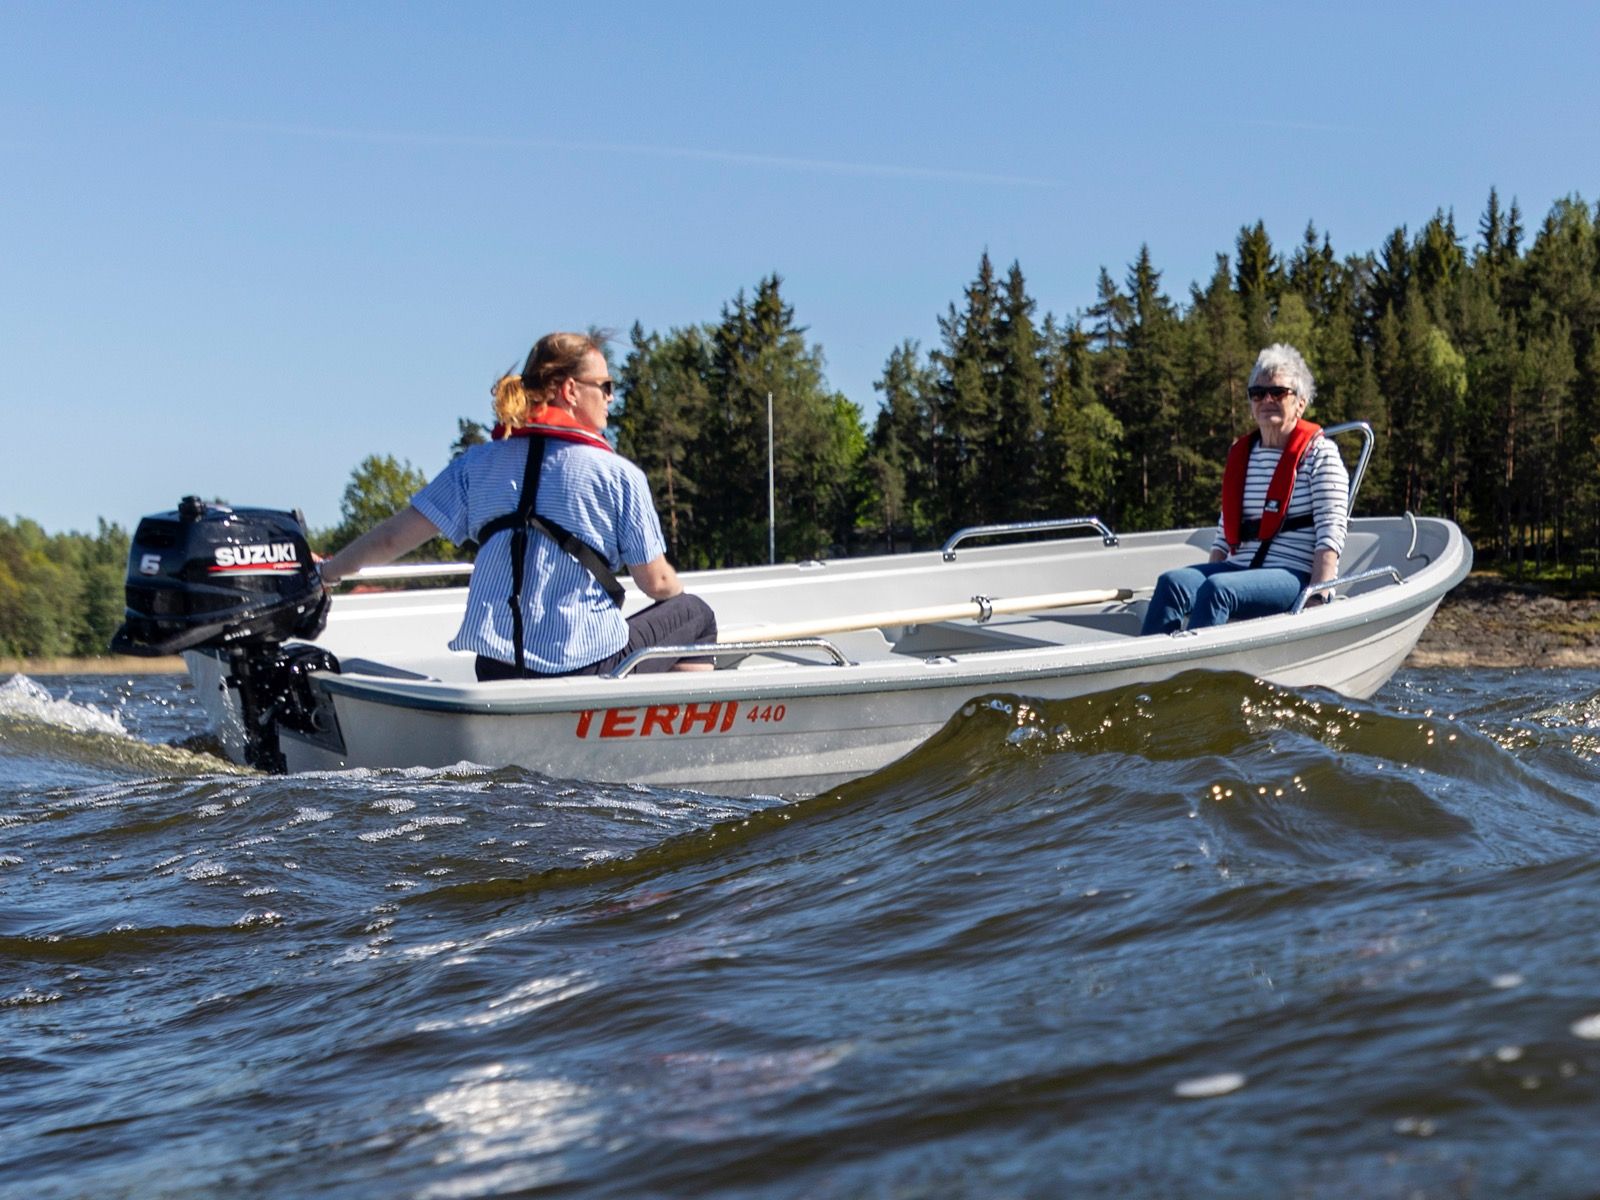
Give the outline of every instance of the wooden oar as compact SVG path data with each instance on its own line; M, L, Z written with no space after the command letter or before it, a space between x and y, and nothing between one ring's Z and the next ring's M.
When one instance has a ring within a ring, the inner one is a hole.
M1130 599L1132 591L1126 588L1118 588L1033 595L990 600L985 603L977 601L817 618L808 620L719 631L718 642L740 642L782 640L893 626L914 625L984 617L986 606L988 614L1011 614Z

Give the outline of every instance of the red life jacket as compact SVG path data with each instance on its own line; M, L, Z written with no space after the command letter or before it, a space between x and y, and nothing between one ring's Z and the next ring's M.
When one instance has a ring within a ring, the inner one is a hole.
M1244 492L1251 451L1260 440L1259 429L1237 440L1230 449L1226 463L1222 491L1223 536L1232 552L1244 541L1257 536L1263 545L1280 532L1292 497L1299 465L1314 440L1322 432L1319 425L1300 418L1289 434L1270 484L1259 524L1245 519L1243 512Z
M603 435L580 422L568 411L549 404L541 404L533 410L524 424L512 428L497 422L491 433L491 440L500 440L510 437L552 437L592 446L609 451L614 450Z

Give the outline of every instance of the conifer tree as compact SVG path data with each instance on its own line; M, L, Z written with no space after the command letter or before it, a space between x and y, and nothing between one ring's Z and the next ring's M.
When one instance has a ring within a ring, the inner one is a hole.
M1036 303L1028 296L1020 265L1014 261L1007 276L997 332L998 366L995 431L987 450L984 487L995 493L1008 519L1031 519L1045 514L1040 492L1044 419L1044 370L1040 355L1040 340L1031 317Z
M990 449L998 418L997 379L1001 357L999 348L1000 294L987 251L981 256L977 278L965 289L965 306L959 310L952 304L939 322L942 344L931 356L938 380L939 493L933 514L936 525L949 531L964 525L990 521L1001 508L987 486Z
M1249 340L1260 345L1267 344L1271 315L1282 281L1282 271L1263 222L1258 220L1254 227L1242 227L1236 241L1236 283L1245 319Z
M1103 354L1109 354L1126 348L1127 329L1133 318L1131 306L1106 268L1101 267L1096 285L1097 299L1087 312L1091 322L1091 346Z
M766 413L768 394L772 397L776 486L776 551L783 558L817 557L827 553L854 513L851 485L865 447L857 416L853 433L849 428L847 404L825 387L821 349L810 347L781 293L781 279L776 274L761 280L751 301L741 291L711 335L708 413L695 448L695 458L708 464L700 476L700 531L713 563L765 562L768 530Z
M1042 361L1048 400L1041 487L1047 499L1046 512L1063 517L1109 514L1121 453L1122 426L1098 397L1092 382L1090 338L1075 322L1061 330L1048 315L1042 333Z
M1418 291L1427 308L1430 320L1441 325L1447 321L1450 309L1455 302L1466 264L1466 255L1455 229L1453 213L1448 214L1440 210L1434 215L1419 234L1411 257Z
M1268 334L1269 342L1287 344L1294 347L1307 357L1309 364L1315 369L1316 330L1312 315L1303 298L1298 292L1285 291L1281 296L1274 312Z
M1192 432L1178 449L1181 485L1176 496L1176 517L1180 522L1204 524L1216 517L1223 465L1232 439L1252 427L1245 385L1257 351L1248 341L1242 303L1231 285L1229 259L1219 253L1211 280L1204 288L1192 287L1190 308L1183 323L1185 335L1186 420Z
M1475 252L1474 261L1483 263L1492 269L1498 269L1503 251L1506 221L1500 205L1497 189L1491 187L1484 214L1480 220L1479 229L1481 241Z
M1328 319L1341 298L1339 267L1328 237L1323 234L1320 241L1314 222L1308 222L1302 241L1290 261L1287 274L1287 285L1302 298L1308 310L1319 323Z
M671 330L668 335L646 334L637 322L630 332L630 350L618 374L619 400L611 419L619 451L637 463L646 473L661 518L670 556L682 565L704 565L708 562L695 521L695 504L700 466L691 456L709 404L710 348L706 332L698 327Z
M1138 258L1130 269L1127 285L1133 318L1127 333L1127 368L1121 411L1114 410L1122 425L1129 472L1124 488L1125 509L1141 527L1161 527L1171 520L1176 489L1182 486L1178 447L1186 443L1189 433L1180 419L1176 315L1169 299L1160 291L1160 273L1155 270L1147 246L1142 246Z
M1372 335L1376 335L1377 323L1389 309L1397 316L1403 308L1412 273L1411 256L1406 227L1400 226L1391 232L1373 266L1367 296Z
M1358 418L1354 404L1360 370L1360 348L1357 343L1357 332L1361 319L1355 281L1359 260L1346 260L1331 275L1329 297L1317 318L1312 345L1302 348L1315 373L1317 396L1313 419L1324 426Z
M876 522L891 549L898 533L917 541L935 536L930 516L939 496L940 438L936 420L936 381L932 369L922 362L918 344L908 339L893 350L875 387L883 398L869 446L871 476L880 488Z
M468 418L458 418L458 436L449 449L451 459L458 457L473 446L483 444L489 440L489 431L482 423Z
M1122 420L1125 404L1128 357L1128 330L1133 320L1132 304L1103 266L1097 278L1096 301L1085 313L1090 322L1087 332L1086 349L1090 352L1088 384L1098 404L1103 407L1124 437L1127 433ZM1127 490L1123 459L1128 450L1119 437L1117 465L1112 488L1104 499L1105 511L1114 521L1122 522L1126 504Z

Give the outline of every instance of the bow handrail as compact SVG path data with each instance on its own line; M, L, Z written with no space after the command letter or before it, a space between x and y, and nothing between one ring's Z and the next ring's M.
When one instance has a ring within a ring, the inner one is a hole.
M1298 614L1302 611L1312 595L1335 590L1386 576L1391 577L1393 584L1400 585L1405 582L1404 578L1394 566L1384 566L1319 583L1309 584L1303 589L1290 610L1291 614Z

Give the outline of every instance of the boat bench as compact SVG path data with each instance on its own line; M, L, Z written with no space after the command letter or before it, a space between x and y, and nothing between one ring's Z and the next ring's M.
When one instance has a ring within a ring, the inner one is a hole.
M1142 602L1099 612L1062 612L1000 616L981 624L963 620L904 626L892 626L824 635L847 658L855 662L887 661L897 657L919 658L948 657L1008 650L1057 648L1074 645L1118 641L1138 635L1142 623ZM816 665L828 660L816 651L777 650L722 659L721 669L756 670L798 665Z

